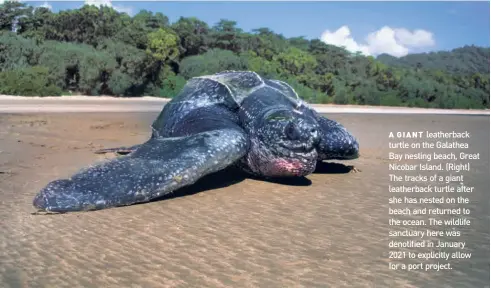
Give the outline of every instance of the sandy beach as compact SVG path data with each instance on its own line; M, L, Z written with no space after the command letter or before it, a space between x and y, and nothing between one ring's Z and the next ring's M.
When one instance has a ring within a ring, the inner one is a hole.
M121 98L106 96L95 97L87 96L40 97L23 97L7 95L0 95L0 113L37 113L96 112L159 112L166 103L172 99L153 97ZM346 105L324 104L313 104L312 107L320 113L354 113L377 114L403 114L456 115L490 115L489 109L485 110L479 109L439 109L398 107L380 106Z
M128 104L117 103L97 111L97 104L91 102L85 113L71 113L73 109L51 111L35 108L41 106L33 100L16 102L3 97L0 101L0 153L0 287L418 287L489 287L489 115L453 115L389 114L338 110L328 116L341 122L359 139L362 157L353 161L334 161L319 166L316 173L305 178L277 183L248 178L236 171L226 170L207 177L190 187L179 191L172 197L146 204L90 212L53 215L35 215L32 200L37 191L51 180L68 177L81 168L113 155L99 155L92 153L99 148L135 144L146 140L150 132L150 124L165 103L150 99ZM473 136L469 150L481 153L482 160L476 162L466 179L476 187L476 192L469 196L472 202L472 227L465 236L473 253L472 260L457 260L454 270L435 272L414 271L407 272L388 270L388 197L388 132L393 131L419 131L430 128L436 131L468 130ZM355 166L361 172L349 173L349 165ZM117 105L114 113L106 113Z

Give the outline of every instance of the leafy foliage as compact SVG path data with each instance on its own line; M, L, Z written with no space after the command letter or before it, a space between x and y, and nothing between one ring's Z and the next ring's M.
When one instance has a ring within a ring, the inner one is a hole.
M184 57L196 55L201 54L207 51L207 41L209 36L210 30L206 23L196 18L187 18L181 17L177 22L172 25L172 29L179 35L180 41L180 54Z
M235 54L231 51L218 49L212 49L204 54L187 57L182 60L180 64L180 74L187 79L202 75L213 74L225 70L243 70L248 68L246 62L240 57Z
M153 57L159 61L171 61L175 59L179 56L179 51L178 47L179 37L172 31L166 29L160 28L155 31L148 34L148 39L147 52L151 54Z
M450 52L444 51L416 54L412 54L399 58L394 57L386 54L381 55L376 59L388 65L410 68L441 70L445 70L453 74L471 74L477 72L483 74L490 74L490 47L486 48L474 46L465 46L465 47L454 49Z
M414 54L399 58L383 54L376 58L351 53L343 48L325 44L318 39L309 40L302 37L287 38L263 27L247 32L241 30L235 21L223 19L211 27L199 19L182 17L172 24L164 14L144 10L132 17L108 7L83 6L82 8L54 13L44 8L35 8L14 0L0 5L0 93L20 95L60 95L62 90L89 95L142 96L175 97L189 78L226 70L252 70L263 76L283 80L290 84L304 100L314 103L329 103L448 108L489 108L489 48L467 46L450 51Z
M20 95L27 96L58 96L62 94L62 90L58 87L50 83L49 72L47 68L36 66L25 68L0 72L0 94Z

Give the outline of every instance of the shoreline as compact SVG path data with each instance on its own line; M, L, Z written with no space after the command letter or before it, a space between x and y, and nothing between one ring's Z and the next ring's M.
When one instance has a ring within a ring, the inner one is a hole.
M58 96L38 97L0 95L0 113L34 113L38 112L42 113L47 112L159 112L165 104L171 100L170 98L163 98L146 96L129 98L106 96ZM480 109L446 109L391 106L348 105L328 104L310 104L318 113L353 113L364 114L368 113L381 114L431 114L454 115L477 115L490 116L490 110Z

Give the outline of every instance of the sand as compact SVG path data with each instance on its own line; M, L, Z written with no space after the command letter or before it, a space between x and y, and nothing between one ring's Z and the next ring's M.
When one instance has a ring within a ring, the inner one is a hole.
M337 119L358 137L361 145L361 158L353 161L334 161L317 168L318 172L303 179L274 183L246 178L239 174L225 171L209 177L167 199L146 204L90 212L55 215L33 215L32 199L39 189L52 180L69 176L81 168L111 155L99 155L92 153L99 148L135 144L146 140L150 132L150 126L158 111L142 113L62 113L0 114L0 287L489 287L489 116L334 114L330 118ZM469 130L473 136L470 149L481 153L483 160L476 163L470 178L478 191L471 195L473 225L467 237L473 253L472 260L461 260L452 271L432 272L402 272L388 270L388 157L387 136L389 131L418 131L431 127L438 130ZM354 165L362 172L350 173L348 165Z
M58 112L62 113L73 112L159 112L162 108L170 99L154 97L121 98L106 96L93 97L89 96L38 97L24 97L4 95L0 95L0 113L53 113ZM350 113L381 114L397 114L462 115L490 115L489 109L441 109L419 108L354 105L315 104L311 106L320 113Z

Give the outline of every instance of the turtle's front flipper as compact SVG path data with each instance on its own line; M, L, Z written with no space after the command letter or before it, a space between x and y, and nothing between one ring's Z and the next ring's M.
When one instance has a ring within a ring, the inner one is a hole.
M125 155L133 152L141 146L143 144L137 144L137 145L125 147L106 148L97 150L93 153L97 154L114 153Z
M190 185L205 175L221 170L235 162L246 154L249 143L247 135L238 127L232 127L198 133L187 137L165 138L152 138L130 154L83 170L73 176L69 179L57 180L50 183L38 193L33 202L34 206L41 210L56 212L63 212L89 210L95 210L146 202L172 192L182 187Z

